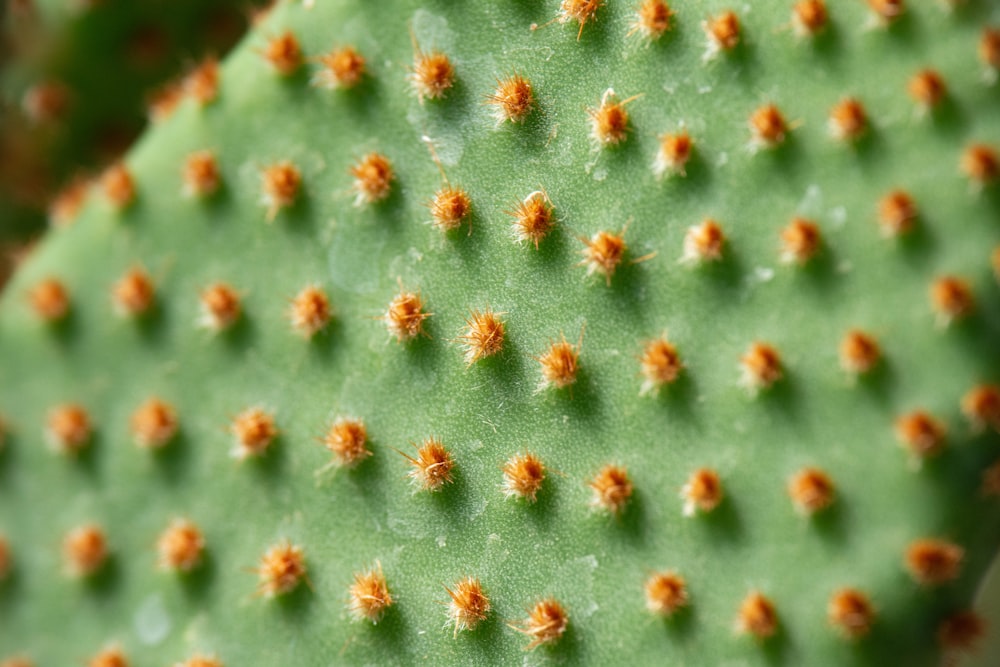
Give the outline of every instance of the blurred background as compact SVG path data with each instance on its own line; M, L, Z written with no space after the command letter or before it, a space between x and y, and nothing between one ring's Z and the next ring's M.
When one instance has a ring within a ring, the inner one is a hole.
M50 224L66 224L89 184L132 145L148 123L165 114L179 98L182 78L207 58L223 58L272 0L0 0L0 251L0 288Z

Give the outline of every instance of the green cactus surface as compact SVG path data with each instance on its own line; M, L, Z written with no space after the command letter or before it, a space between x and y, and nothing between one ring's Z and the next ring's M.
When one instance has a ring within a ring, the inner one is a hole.
M117 647L131 665L194 665L197 654L227 665L581 664L598 665L937 665L978 645L983 618L967 613L1000 543L1000 290L999 89L987 46L1000 12L992 1L831 3L825 26L813 34L788 3L674 2L668 31L642 30L638 0L322 1L279 3L222 65L217 99L204 105L188 98L127 155L119 188L91 190L74 224L53 230L13 278L0 300L0 531L10 554L0 594L0 657L26 656L38 665L113 664L101 651ZM193 564L164 548L163 531L183 517L205 540L176 535ZM528 618L536 602L559 602L569 622ZM533 453L547 470L533 503L531 466L511 457ZM650 601L647 581L669 571L684 581L664 580ZM687 160L669 139L686 133L694 145ZM107 544L80 538L86 526L100 526ZM364 423L365 450L345 419ZM418 449L435 438L448 456Z

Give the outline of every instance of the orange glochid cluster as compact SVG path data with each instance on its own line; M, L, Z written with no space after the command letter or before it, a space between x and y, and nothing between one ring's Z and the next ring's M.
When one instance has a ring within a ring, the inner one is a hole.
M261 53L264 58L280 76L289 76L295 73L303 62L303 54L298 40L292 32L286 32L269 40Z
M125 653L120 647L112 645L101 650L96 654L87 660L86 667L130 667L131 663Z
M979 492L982 497L1000 497L1000 459L986 468L982 473Z
M156 547L159 567L165 570L183 573L192 572L201 562L205 546L205 539L199 527L191 521L186 519L174 519L160 535L157 541Z
M605 0L561 0L560 8L556 20L563 24L575 21L579 24L577 40L581 38L583 29L587 22L595 19L597 10L604 5Z
M366 621L376 624L380 621L388 608L394 603L380 562L376 561L373 567L353 574L354 580L348 591L348 609L354 621Z
M199 310L198 325L214 331L221 331L235 325L241 314L241 301L239 293L226 283L215 283L202 290L199 294Z
M644 588L646 607L649 612L665 617L670 617L685 607L688 603L688 592L684 578L672 571L653 573L645 581Z
M818 225L814 222L804 218L796 217L780 232L781 247L780 260L785 263L801 265L808 263L819 251L822 246L822 236Z
M699 511L705 513L710 512L720 505L724 497L724 493L722 483L717 472L709 468L702 468L693 472L681 490L680 496L684 502L683 507L683 514L689 517L693 516Z
M682 130L675 133L666 133L658 137L659 145L653 164L653 173L658 179L668 175L675 175L686 176L686 166L691 158L694 148L694 142L686 130Z
M424 304L421 294L405 290L400 281L400 290L390 303L382 318L390 335L395 336L398 342L403 343L413 340L419 335L426 335L423 326L424 320L432 316L432 313L423 312Z
M151 311L155 303L155 288L151 279L147 272L139 267L133 267L124 274L112 287L112 302L114 310L119 316L131 318L139 318Z
M718 15L708 17L701 25L707 39L707 46L704 59L709 60L723 52L732 52L738 45L741 38L741 26L739 18L734 12L728 10Z
M837 103L831 110L828 121L828 126L831 134L835 139L851 143L858 141L867 131L869 123L867 111L859 100L849 96Z
M453 482L454 461L450 453L441 441L434 437L429 437L417 448L416 457L412 457L403 452L399 452L412 465L408 476L418 489L433 492L439 491L447 484Z
M272 221L281 210L292 206L298 197L302 183L301 173L295 165L288 161L282 161L267 167L261 172L262 195L261 201L267 210L267 218L268 222Z
M508 625L513 629L527 636L531 640L524 650L531 650L542 645L551 645L558 641L564 633L568 625L569 619L568 613L563 605L557 600L553 598L547 598L539 601L528 610L528 617L518 625Z
M541 190L531 193L516 205L514 209L505 212L514 218L512 225L515 242L522 243L526 241L533 243L537 251L541 241L549 234L555 224L554 208L547 194Z
M200 655L195 655L182 662L174 666L177 667L224 667L222 661L215 657Z
M422 105L425 99L433 100L444 98L448 90L454 85L455 71L450 59L443 53L436 51L424 52L419 49L414 41L414 62L407 76L413 91Z
M171 80L150 92L147 96L147 113L151 121L155 123L162 122L171 116L185 97L184 81Z
M133 439L136 445L142 448L154 450L159 449L167 445L177 434L179 427L176 411L172 405L158 398L154 397L144 402L132 413L130 423Z
M368 438L366 426L361 420L350 418L339 418L331 425L322 439L322 444L334 455L334 464L344 467L350 467L356 465L373 454L367 447Z
M625 107L640 96L638 95L619 101L613 89L609 88L603 93L600 104L597 108L588 108L587 113L590 119L591 130L590 135L598 147L614 146L620 144L627 138L629 130L629 114Z
M977 51L979 58L983 65L991 70L1000 70L1000 28L988 26L984 28L977 46ZM995 81L995 72L992 77Z
M591 506L599 510L607 512L615 516L622 515L633 493L633 485L625 468L619 465L609 464L601 468L593 478L587 482L592 492Z
M980 384L967 391L961 401L961 410L974 431L979 432L988 426L1000 433L1000 386L993 384Z
M253 407L245 410L234 418L230 426L230 432L233 436L234 444L231 455L239 460L262 456L267 450L279 433L273 415L258 407Z
M459 186L446 185L437 191L429 205L433 225L443 232L449 232L460 227L464 221L468 221L470 236L472 231L472 222L471 215L472 207L471 200L467 192Z
M50 277L42 280L35 284L27 293L28 302L37 317L46 323L54 323L64 319L69 312L71 304L69 293L61 281L55 278Z
M964 557L964 549L954 543L944 540L932 538L925 538L914 541L907 547L904 557L904 567L913 579L919 584L926 586L937 586L956 579L960 575L962 561Z
M303 548L286 540L269 548L262 557L255 571L258 576L258 593L267 598L272 598L289 593L298 587L300 583L307 580L307 570Z
M640 369L643 380L639 395L658 394L661 388L672 383L677 380L683 368L683 364L675 346L664 337L644 342L642 353L640 357Z
M538 385L537 392L550 388L561 389L571 386L577 381L579 368L579 355L582 347L583 331L581 327L581 333L577 344L572 344L566 341L564 334L560 333L560 340L552 342L547 350L536 359L540 364L542 377Z
M50 203L48 213L52 224L57 227L65 227L72 223L86 199L90 185L89 181L82 177L75 177L59 190Z
M1000 156L995 148L986 144L975 143L969 145L962 154L960 160L960 169L970 180L973 185L978 188L990 185L997 181L1000 176Z
M355 194L354 205L359 207L383 201L389 196L395 175L391 162L385 155L377 152L371 152L362 157L358 162L350 167L349 172L353 176L352 189Z
M93 425L89 414L83 406L73 403L69 403L56 406L49 411L46 421L45 430L45 440L58 452L70 455L76 455L89 444L93 433Z
M84 524L69 531L63 539L63 557L66 570L71 576L80 577L88 577L97 573L107 561L109 556L109 549L106 536L103 529L95 524Z
M116 210L122 210L126 208L136 199L136 189L134 179L127 167L121 163L116 163L105 170L100 179L100 184L105 198Z
M962 610L947 617L939 624L936 635L938 642L944 650L954 652L975 652L988 631L988 624L985 618L971 610ZM954 664L951 660L946 660L944 664Z
M752 151L762 148L774 148L783 143L791 128L778 107L773 104L767 104L755 110L751 115L748 122L751 133L750 147Z
M836 496L834 483L825 472L816 468L804 468L791 477L788 484L788 493L797 511L806 516L810 516L830 506L834 501Z
M736 626L740 633L749 634L759 641L763 641L775 635L779 628L779 621L776 608L771 600L760 592L754 591L747 595L740 605Z
M665 0L643 0L636 10L628 35L639 33L642 38L649 42L657 40L666 32L671 29L671 19L675 14Z
M444 587L450 599L447 605L447 615L449 624L454 624L453 637L457 637L457 632L465 630L473 631L480 623L486 619L491 609L489 598L483 589L480 580L470 576L460 580L454 585L454 589Z
M463 349L463 354L466 364L470 366L481 359L495 355L502 351L506 333L504 320L499 316L504 313L496 313L488 308L482 312L474 308L466 319L466 328L458 339Z
M314 85L332 89L349 89L359 85L366 73L366 59L353 46L349 45L333 49L328 53L316 58L322 67L313 78Z
M864 592L851 588L846 588L835 591L828 602L827 611L827 616L830 623L844 638L854 641L861 639L869 633L876 619L876 610L870 599Z
M529 452L522 454L518 453L506 461L502 467L503 481L501 488L506 498L518 498L523 499L530 503L534 503L546 476L546 468L543 462L535 455Z
M597 232L589 239L580 236L580 240L585 246L581 252L584 258L579 265L586 267L588 277L597 272L605 277L606 284L610 286L611 279L627 252L627 246L624 239L625 228L621 233L602 231Z
M700 224L687 228L683 242L683 252L680 262L687 264L699 264L709 262L717 262L722 260L726 237L720 225L714 219L706 219Z
M199 197L208 197L217 192L221 184L221 174L216 157L211 151L204 150L191 153L185 161L182 171L183 192L184 196Z
M905 11L905 0L866 0L870 10L876 19L880 22L887 25L898 19Z
M768 343L760 342L753 342L740 360L740 366L741 372L740 383L753 393L768 389L781 380L784 374L783 365L779 354L776 349Z
M272 16L277 5L271 4L265 4L258 7L248 8L247 15L248 20L251 26L255 27L260 25L271 16Z
M516 72L497 80L496 90L486 97L486 103L493 106L493 113L498 125L508 121L514 123L520 123L524 121L533 109L535 104L533 88L529 80Z
M30 87L23 95L21 107L29 119L36 123L52 123L63 119L71 107L72 97L70 90L65 84L57 81L42 81Z
M938 106L944 99L947 94L947 87L943 78L935 69L923 69L912 76L907 83L907 91L911 97L921 109L930 110Z
M10 575L13 568L13 558L10 546L6 537L0 534L0 583L5 582Z
M212 56L208 56L188 73L182 83L183 91L203 106L215 100L218 93L219 81L219 67L217 59Z
M967 281L957 276L946 275L938 278L932 282L929 291L931 306L936 315L939 325L946 326L971 314L975 309L975 299L971 287Z
M851 375L861 375L869 372L878 364L881 358L881 348L877 340L869 334L863 331L855 329L847 332L841 342L839 348L840 367Z
M899 188L891 191L880 199L877 208L878 222L883 236L891 238L905 234L911 231L915 225L919 214L916 204L909 193Z
M805 36L813 36L818 34L826 28L829 22L829 14L824 0L800 0L793 6L792 23L793 28L797 34Z
M332 316L332 308L325 292L314 284L302 289L291 301L288 312L291 325L294 331L305 338L310 339L326 327Z
M896 438L900 443L917 461L939 454L946 445L946 428L943 422L924 410L916 410L909 413L902 415L895 420L894 427Z

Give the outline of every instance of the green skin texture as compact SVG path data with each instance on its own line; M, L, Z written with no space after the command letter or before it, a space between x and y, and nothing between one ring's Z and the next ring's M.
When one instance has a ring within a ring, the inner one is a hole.
M966 142L1000 138L997 89L982 85L974 45L989 16L984 2L952 12L916 3L892 30L870 29L863 2L832 8L833 30L814 44L781 30L789 10L741 12L746 37L736 53L705 65L700 20L728 5L678 6L674 29L648 49L628 31L631 3L609 3L576 41L577 24L528 29L557 15L557 1L465 3L394 1L281 5L225 64L219 100L204 110L190 103L144 138L128 158L140 191L133 207L118 215L95 193L74 226L52 234L13 280L0 306L0 407L12 425L0 466L0 525L12 546L16 566L0 597L0 655L25 651L42 664L73 664L118 640L138 664L170 664L198 651L217 654L227 664L586 664L819 665L937 665L934 630L944 615L968 606L997 546L1000 511L977 493L982 470L998 455L996 433L972 434L958 409L966 389L1000 375L1000 299L987 257L1000 238L997 190L972 192L956 166ZM258 50L287 26L312 56L351 42L368 58L372 74L359 90L326 91L308 85L311 67L285 80L272 74ZM924 536L946 537L967 548L960 579L933 591L916 586L901 566L906 545ZM278 601L256 596L253 569L266 548L286 537L306 549L311 584ZM156 571L155 536L177 515L190 516L207 534L208 562L186 578ZM63 575L59 542L70 527L92 519L106 526L115 558L92 582ZM50 452L40 434L50 406L81 400L98 425L90 450L76 461ZM896 415L924 407L949 424L949 448L916 471L892 435ZM438 494L413 492L402 451L431 434L441 437L457 460L456 482ZM467 188L475 208L472 230L445 236L429 225L426 205L442 182L422 136L432 137L450 182ZM339 414L364 418L374 455L354 470L315 476L331 457L316 440ZM275 410L281 439L263 460L238 463L230 456L229 419L251 404ZM418 103L404 79L413 56L408 26L424 49L442 49L456 65L457 83L444 100ZM177 406L182 434L159 455L135 448L127 428L131 411L153 394ZM870 637L852 645L828 627L825 605L842 585L865 589L880 612ZM666 330L684 358L685 374L658 397L639 397L640 344ZM352 622L345 606L352 574L380 560L396 603L379 625ZM466 367L457 342L471 307L506 312L508 342L501 356ZM649 261L621 267L609 285L579 266L580 236L623 228L632 258L656 252ZM512 243L507 209L542 186L555 204L561 225L539 248ZM516 70L534 83L539 107L524 125L497 128L484 101L500 75ZM151 271L161 299L156 314L140 323L113 315L108 288L137 262ZM524 654L527 638L506 627L547 594L565 603L571 623L560 643ZM378 319L397 290L397 277L427 300L429 338L399 346ZM585 324L580 379L571 391L537 391L540 353L562 332L574 342ZM631 136L616 149L593 150L586 112L609 86L631 102ZM217 336L196 327L198 290L221 279L242 290L246 315L234 330ZM948 328L937 327L926 293L936 275L956 272L969 279L979 302L975 316ZM445 588L468 574L481 578L494 611L473 633L445 628ZM354 208L349 166L371 149L386 153L399 175L388 201ZM838 486L837 504L811 521L793 511L785 480L804 465L821 466ZM512 453L536 452L552 471L535 506L503 499L500 466ZM645 611L641 584L651 571L674 567L688 580L691 608L666 623ZM309 282L326 288L337 313L328 331L307 342L290 331L288 300ZM286 158L303 169L304 196L269 225L260 198L261 168ZM778 263L778 233L796 213L816 218L827 240L822 257L804 269ZM787 378L755 399L739 383L738 359L753 340L770 341L783 354ZM592 510L586 481L609 461L628 467L636 490L630 505L617 520ZM879 237L876 200L894 186L912 191L923 213L917 233L899 243ZM699 148L686 177L657 182L650 171L658 136L685 121ZM724 263L699 269L678 264L684 232L707 216L718 218L729 238ZM887 360L871 377L853 383L838 366L837 343L855 325L882 341ZM728 499L711 515L685 519L678 493L691 471L706 465L720 471ZM778 151L748 152L748 114L771 100L801 125ZM190 151L216 150L226 185L206 202L181 197L180 166ZM830 138L825 124L829 108L849 93L866 103L875 128L854 150ZM54 329L36 321L24 292L47 275L58 275L73 292L72 316ZM738 603L753 589L776 602L782 631L764 644L734 632ZM910 75L930 63L954 91L941 113L918 119L904 88Z

